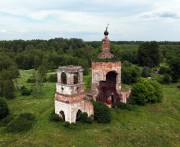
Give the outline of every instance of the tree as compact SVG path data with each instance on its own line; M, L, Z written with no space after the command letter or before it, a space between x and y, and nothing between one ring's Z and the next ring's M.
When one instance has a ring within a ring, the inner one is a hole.
M149 79L139 79L141 80L137 83L133 85L132 89L132 93L130 99L131 102L135 104L142 105L146 105L148 103L154 103L161 102L163 98L163 95L162 90L159 84L155 81L153 81Z
M9 113L8 105L7 105L6 101L1 98L0 99L0 120L8 115Z
M173 83L174 82L178 82L178 80L180 77L180 58L176 57L175 57L169 60L169 66L171 70L171 75Z
M3 81L3 93L4 97L8 99L11 99L15 98L15 93L14 95L15 89L14 84L12 80L7 80Z
M146 66L150 67L159 66L161 57L161 55L157 42L153 41L151 42L146 42L140 45L138 49L138 61L141 66Z
M122 71L122 81L127 84L133 83L137 82L137 81L140 77L140 72L139 68L135 65L132 64L127 61L125 61L123 62Z

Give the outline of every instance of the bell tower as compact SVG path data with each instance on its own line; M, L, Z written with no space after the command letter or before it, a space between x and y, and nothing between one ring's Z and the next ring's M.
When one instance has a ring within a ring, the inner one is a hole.
M105 103L110 106L114 103L117 103L121 101L121 102L126 103L126 98L129 97L130 93L130 91L124 92L121 89L121 61L118 61L112 53L111 55L110 48L110 42L108 38L108 33L109 35L108 29L107 31L108 27L107 25L105 32L104 30L104 38L102 41L102 50L98 57L92 61L92 66L91 64L92 70L92 80L91 91L94 100L99 101Z
M80 112L85 112L89 115L87 116L93 115L93 106L86 98L85 91L84 93L83 74L83 68L80 66L74 66L70 65L68 66L62 66L58 68L57 73L57 78L55 98L55 113L57 114L65 120L63 121L67 121L71 123L74 122L76 122L77 117L78 117Z

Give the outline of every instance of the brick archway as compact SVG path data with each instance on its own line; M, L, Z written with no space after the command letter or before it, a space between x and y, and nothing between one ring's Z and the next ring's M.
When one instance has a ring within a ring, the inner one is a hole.
M116 90L117 77L118 75L115 71L111 71L107 73L106 76L106 81L100 81L99 84L98 90L99 92L97 96L97 101L103 102L109 104L115 103L119 101L120 99Z

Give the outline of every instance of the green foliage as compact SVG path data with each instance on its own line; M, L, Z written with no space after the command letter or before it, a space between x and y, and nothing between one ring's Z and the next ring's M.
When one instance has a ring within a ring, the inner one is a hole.
M150 74L150 70L148 68L144 67L142 71L141 76L147 78L145 77L150 77L151 75Z
M86 112L82 112L81 114L80 112L80 116L78 120L78 121L90 124L94 123L93 122L93 116L88 117L88 114Z
M160 49L159 51L158 43L154 41L150 42L146 42L140 45L138 51L138 61L141 66L146 66L151 67L158 66L160 64L161 54Z
M32 77L28 78L27 82L30 83L35 83L36 81L35 77L31 76Z
M170 74L171 73L171 69L169 67L165 66L160 66L159 73L160 74Z
M3 94L5 98L10 99L14 99L15 97L15 92L14 94L15 90L14 84L12 80L6 80L4 81L3 82L3 93L5 94Z
M171 76L167 74L166 74L163 76L162 83L167 83L168 85L171 81Z
M9 109L7 104L6 101L1 98L0 99L0 120L5 117L9 114Z
M21 114L16 118L11 121L10 122L7 126L6 128L7 132L16 133L22 132L26 132L30 130L35 122L35 120L36 120L34 115L30 113L23 113Z
M49 82L57 82L57 74L51 74L48 79Z
M27 87L23 86L21 88L21 95L27 96L31 94L32 92L32 90L29 90Z
M92 102L92 103L94 107L94 120L98 122L99 123L110 123L112 118L110 108L106 105L102 103L98 102Z
M148 103L154 103L161 102L163 98L162 90L159 84L155 81L154 81L147 79L141 79L139 82L133 85L132 90L131 96L130 98L132 103L134 103L140 105L146 105Z
M7 126L10 122L11 121L15 118L11 115L8 115L0 121L0 124L3 126Z
M57 122L63 122L64 121L59 115L54 112L54 110L53 110L50 115L49 118L50 121Z
M54 100L52 97L54 96L55 88L54 83L46 82L44 85L44 91L43 95L38 95L35 97L29 96L28 98L26 97L20 96L16 99L11 100L7 100L10 111L12 116L16 116L20 113L25 112L30 112L34 114L37 118L37 122L34 127L30 129L28 133L9 134L5 132L5 127L1 126L0 127L0 141L3 146L40 146L38 145L45 146L107 146L107 145L111 146L130 147L128 146L138 147L142 145L147 146L175 146L179 145L180 136L179 135L180 101L179 97L180 91L177 87L180 83L172 83L168 85L162 85L164 97L163 102L151 105L147 105L143 107L137 106L133 106L137 109L133 109L133 111L129 111L118 109L111 109L112 119L111 123L107 124L100 124L95 121L91 125L84 123L77 123L73 129L66 128L63 126L64 122L56 123L50 122L48 119L53 107ZM32 70L20 70L21 77L17 79L19 84L23 85L27 84L26 79L32 75ZM0 125L1 123L5 118L0 121Z
M171 69L171 73L172 81L174 82L178 82L178 81L180 77L180 57L176 56L178 57L175 57L171 59L168 61L169 65L169 66Z
M124 61L122 67L122 79L123 83L124 83L128 84L137 82L140 77L140 70L138 66L132 64L127 61Z

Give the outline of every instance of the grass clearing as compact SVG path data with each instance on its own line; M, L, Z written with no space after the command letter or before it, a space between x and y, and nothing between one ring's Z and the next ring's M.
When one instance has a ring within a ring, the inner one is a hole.
M37 118L37 122L29 132L16 134L6 133L5 128L0 125L0 147L11 147L18 146L30 147L35 146L41 147L48 146L52 147L59 146L86 146L90 147L101 146L106 146L135 147L133 146L142 147L146 146L151 147L172 147L170 146L176 147L180 146L180 91L177 87L178 84L163 85L164 98L162 103L155 104L144 106L135 106L135 110L131 111L125 110L120 110L112 109L113 121L109 124L99 124L95 123L91 124L77 124L73 129L65 128L61 122L58 123L49 121L49 116L54 108L54 103L55 83L45 82L43 88L43 95L39 94L36 96L31 95L29 96L22 96L17 91L17 97L13 100L7 100L10 110L11 114L15 116L19 115L20 113L29 112L34 114ZM26 83L27 79L31 76L32 70L27 71L23 70L19 72L21 73L21 78L17 79L19 84L31 87L31 84ZM85 85L86 87L89 83L90 75L84 77Z

